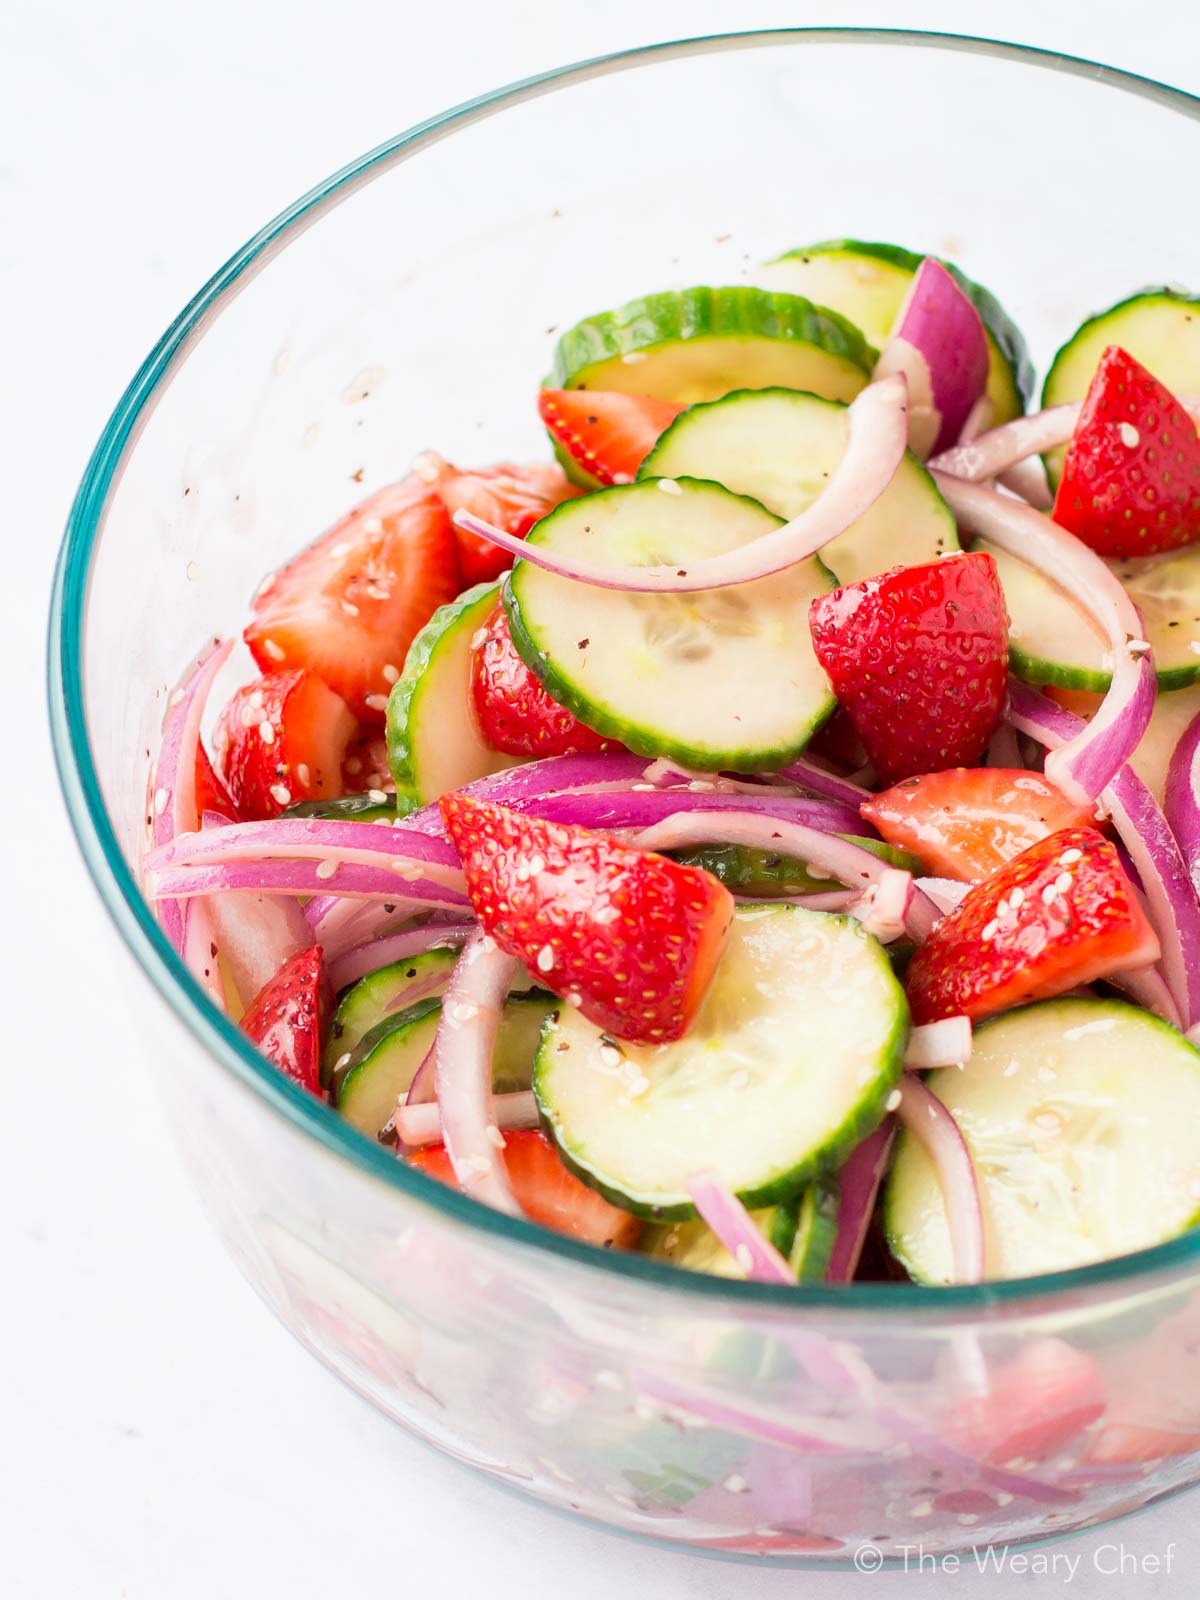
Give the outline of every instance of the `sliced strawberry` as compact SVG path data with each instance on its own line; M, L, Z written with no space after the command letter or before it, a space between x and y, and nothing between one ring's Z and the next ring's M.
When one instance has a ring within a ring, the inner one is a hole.
M681 1038L705 993L732 921L733 903L730 893L709 874L653 853L630 849L588 829L543 821L455 792L440 799L447 830L463 861L467 889L481 926L505 950L525 963L538 982L578 1005L585 1017L618 1037L655 1044Z
M357 728L346 703L312 672L298 670L270 673L237 691L222 713L213 739L219 766L240 820L267 820L298 802L337 797L341 792L341 766L347 745Z
M860 810L886 841L916 855L931 873L966 881L983 879L1050 833L1092 822L1094 814L1090 807L1073 805L1040 774L1019 770L961 767L905 779L862 804Z
M542 390L538 398L539 415L556 445L565 453L593 486L606 486L632 482L644 459L664 431L685 408L668 401L630 393L583 390Z
M319 1078L322 1027L326 996L321 945L315 944L291 957L260 991L241 1020L242 1028L268 1059L302 1086L321 1098Z
M1052 513L1054 520L1105 557L1137 557L1174 549L1200 540L1200 443L1195 424L1173 394L1121 347L1112 344L1104 350L1083 403L1066 455Z
M609 1203L599 1194L581 1183L563 1164L550 1140L537 1129L505 1133L503 1159L515 1196L522 1210L532 1221L573 1238L602 1247L633 1247L642 1228L641 1220ZM414 1153L411 1163L444 1183L457 1187L449 1156L441 1144Z
M607 740L582 723L551 697L514 648L504 607L498 606L472 656L472 695L477 718L486 741L496 750L536 758L613 749L615 742Z
M195 782L196 804L197 813L202 818L206 812L214 812L235 821L240 820L232 799L225 785L214 769L202 743L197 751Z
M880 782L889 784L914 774L977 764L997 723L1005 697L1007 676L1007 613L994 561L986 553L971 553L883 573L816 598L809 613L815 651L863 743Z
M386 736L379 729L368 725L359 729L357 734L347 746L341 769L341 786L344 793L365 793L372 790L387 793L394 792L395 784L388 766Z
M1160 946L1112 844L1091 827L1065 828L1037 843L969 891L957 907L938 923L909 963L906 986L915 1024L963 1013L974 1020L1031 1000L1049 998L1123 969L1145 966L1159 959Z
M1042 1337L1023 1344L1016 1356L993 1371L986 1393L969 1397L960 1406L949 1434L952 1442L976 1457L999 1465L1018 1459L1038 1462L1058 1452L1105 1411L1106 1391L1102 1373L1094 1357L1056 1337Z
M466 510L522 539L539 520L565 499L576 497L582 492L568 481L561 468L554 464L518 465L507 463L461 471L433 452L425 452L413 463L413 472L440 496L451 519L458 510ZM454 526L462 581L467 585L494 579L511 567L513 557L474 534Z
M243 634L259 668L267 673L286 668L306 668L318 674L350 707L360 721L383 723L389 690L402 668L410 642L438 606L454 598L460 589L454 534L443 500L412 476L371 496L260 587L253 604L254 618Z

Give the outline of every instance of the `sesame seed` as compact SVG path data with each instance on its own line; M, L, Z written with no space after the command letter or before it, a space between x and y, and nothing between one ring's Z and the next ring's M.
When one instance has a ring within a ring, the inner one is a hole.
M673 480L666 478L658 479L658 488L664 492L675 495L681 495L682 491L681 486Z
M1126 421L1122 421L1119 425L1118 432L1123 443L1130 449L1136 448L1140 441L1140 435L1136 427Z
M377 788L368 789L368 798L376 804L384 804L388 801L388 796L386 792Z
M602 1044L598 1050L599 1058L604 1065L612 1068L620 1066L624 1058L620 1050L612 1044Z
M488 635L488 631L486 627L480 627L473 635L470 642L470 649L476 650L482 647L486 640Z
M984 927L981 932L980 938L985 941L993 938L1001 927L997 919L993 918Z
M311 773L308 764L301 762L296 766L296 775L301 785L306 788L310 786L311 778Z
M388 702L388 697L384 695L376 694L365 695L364 703L370 709L378 711L386 711Z
M739 1243L736 1247L734 1254L738 1265L747 1273L753 1268L753 1255L749 1246L744 1243Z
M1024 889L1018 886L1013 888L1010 892L1009 897L1009 905L1012 910L1018 909L1024 902L1026 898L1026 894Z
M536 960L538 970L547 974L553 967L555 963L554 951L551 945L546 944L539 950Z
M503 1150L506 1145L506 1140L497 1125L489 1124L486 1129L486 1137L493 1147L499 1150Z
M729 1493L738 1494L746 1492L748 1485L746 1480L741 1474L732 1473L724 1481L723 1486Z
M902 1096L899 1089L894 1089L888 1097L885 1103L885 1109L888 1111L895 1111L899 1106L901 1102Z
M1064 895L1070 891L1073 881L1071 874L1068 872L1061 872L1056 879L1054 886L1058 893Z
M1053 884L1048 885L1042 890L1041 898L1044 904L1051 905L1059 896L1057 881Z
M1152 647L1148 641L1141 639L1130 639L1127 644L1128 654L1135 659L1139 659L1150 653Z
M263 640L263 650L272 660L279 661L283 660L285 656L285 652L273 639L267 638Z
M366 588L366 593L368 597L378 601L385 601L390 598L390 590L386 589L375 583L369 583Z
M275 729L269 721L264 720L259 724L258 731L260 737L263 743L269 746L274 744L275 740Z
M255 599L261 598L271 589L276 580L276 575L270 572L262 581L255 595Z
M350 601L343 599L341 603L342 608L345 613L351 616L359 616L359 607Z
M281 806L286 806L290 804L292 797L288 788L281 784L275 784L270 787L269 792L272 798Z
M332 878L338 869L339 864L336 860L327 860L320 861L316 869L316 874L317 878L325 880Z
M565 997L568 1004L575 1008L580 1008L582 1004L582 995L577 991L571 991Z
M398 680L399 674L398 668L393 663L385 663L382 669L382 676L389 685L394 683Z
M458 1002L450 1008L451 1018L456 1022L464 1024L473 1020L480 1013L477 1005L467 1002Z
M334 1063L334 1071L340 1070L350 1063L353 1053L348 1051L338 1056Z
M1077 848L1070 848L1062 853L1059 858L1059 864L1064 867L1072 866L1082 860L1083 854L1081 850Z

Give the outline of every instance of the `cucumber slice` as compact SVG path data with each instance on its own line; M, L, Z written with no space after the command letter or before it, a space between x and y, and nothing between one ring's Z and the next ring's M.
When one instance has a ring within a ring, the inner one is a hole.
M399 814L392 795L382 801L372 797L384 791L369 791L364 793L347 794L336 799L314 800L297 803L280 814L281 818L314 818L345 821L374 821L381 818L391 821Z
M428 999L380 1023L363 1038L350 1065L334 1081L334 1102L341 1116L370 1138L377 1138L394 1113L399 1096L406 1093L435 1038L441 1009L438 1001ZM497 1093L529 1089L535 1052L546 1015L557 1002L543 991L509 997L502 1014L493 1064L493 1086Z
M835 1177L825 1177L810 1185L800 1198L795 1231L790 1249L786 1253L798 1280L803 1283L823 1282L828 1272L837 1231L840 1193Z
M850 318L874 345L882 347L890 333L923 255L891 244L844 239L821 242L788 252L759 270L758 277L768 288L806 295ZM1033 372L1023 336L992 294L969 278L954 264L937 257L976 306L987 333L990 361L987 392L995 408L995 423L1003 422L1023 413L1033 390Z
M668 1261L680 1268L709 1275L738 1279L745 1277L745 1273L717 1237L702 1220L696 1219L647 1228L639 1241L638 1252ZM787 1257L795 1238L800 1201L794 1198L773 1206L760 1209L751 1214L756 1225L781 1254Z
M1150 722L1130 760L1130 764L1161 805L1163 799L1168 768L1176 747L1185 730L1200 713L1200 684L1189 688L1159 694L1156 699Z
M707 845L669 853L677 860L707 870L732 891L763 897L828 892L833 886L830 879L813 877L804 862L788 856L737 845ZM915 856L879 840L841 835L897 868L922 876L926 868Z
M645 296L614 310L584 319L560 337L546 386L640 393L686 405L716 399L733 390L782 386L849 401L867 384L876 355L857 328L843 317L797 296L741 286L726 288L699 287Z
M1113 343L1124 348L1177 396L1200 395L1200 298L1179 289L1163 286L1144 289L1087 319L1057 353L1045 378L1041 400L1044 408L1084 398L1104 348ZM1057 486L1066 449L1062 447L1044 456L1051 487Z
M976 1028L970 1062L931 1074L926 1081L955 1117L972 1154L984 1212L988 1277L995 1279L1058 1271L1114 1257L1167 1240L1200 1220L1200 1054L1177 1031L1144 1011L1116 1000L1059 999L1010 1011ZM945 1284L952 1280L951 1250L944 1209L933 1165L907 1132L899 1140L885 1195L884 1223L891 1250L917 1282Z
M389 694L386 725L389 766L396 784L397 804L402 812L436 801L440 795L477 779L518 764L518 759L492 749L485 741L475 719L471 688L472 650L477 634L485 628L499 601L499 584L488 583L475 586L437 610L411 643L401 675Z
M639 477L694 477L715 480L733 492L753 497L786 521L800 514L817 498L845 452L849 431L847 407L811 394L775 389L739 392L684 412L664 433L639 470ZM823 549L821 559L844 585L897 566L929 562L959 547L954 517L922 464L908 451L891 483L867 513Z
M971 548L987 550L996 561L1010 617L1009 644L1013 672L1027 681L1103 692L1112 680L1105 639L1066 591L1022 561L979 540ZM1200 545L1152 556L1108 561L1139 609L1153 650L1159 689L1172 690L1200 681Z
M511 634L517 650L555 699L598 732L621 741L640 755L667 756L704 769L767 770L792 760L835 707L830 687L813 651L806 618L811 599L835 586L826 568L814 557L780 574L743 585L691 594L645 594L586 587L519 560L504 590ZM617 564L692 562L748 543L780 524L763 506L706 481L661 479L616 487L562 504L533 528L529 540L548 547L586 550L589 559Z
M343 1070L348 1067L360 1042L373 1028L400 1012L393 1002L408 989L414 992L405 1010L426 999L441 998L459 955L458 947L427 950L408 959L393 962L365 976L345 991L335 1012L322 1062L322 1082L327 1086L332 1082L340 1062Z
M900 1072L909 1023L907 1002L882 949L853 919L776 905L738 908L724 955L687 1037L658 1047L617 1045L573 1008L563 1006L549 1016L538 1053L533 1085L545 1120L568 1164L589 1184L637 1214L672 1219L696 1215L686 1190L689 1174L710 1169L750 1207L767 1206L796 1194L813 1178L836 1169L844 1155L880 1121Z

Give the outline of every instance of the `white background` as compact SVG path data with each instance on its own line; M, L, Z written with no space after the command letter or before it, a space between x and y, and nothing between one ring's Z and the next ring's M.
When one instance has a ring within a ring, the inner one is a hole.
M0 778L0 999L0 1600L308 1600L392 1595L522 1597L532 1588L588 1600L635 1592L649 1600L919 1593L927 1597L1065 1592L1074 1597L1195 1594L1200 1586L1199 1501L1187 1498L1100 1535L1061 1546L1059 1571L1043 1578L765 1573L644 1549L572 1525L504 1496L414 1444L334 1382L275 1324L223 1255L177 1170L113 973L127 958L83 876L53 779L41 686L45 611L53 557L74 486L111 406L158 334L207 275L270 216L343 162L442 107L519 76L621 46L742 26L872 22L991 34L1102 59L1200 91L1200 11L1191 0L1144 6L1100 0L911 0L908 4L730 0L215 0L0 0L0 701L6 770ZM1171 1576L1114 1576L1119 1540L1131 1559L1175 1549ZM1180 173L1180 204L1193 204L1195 174ZM1050 127L1047 140L1082 139L1077 129ZM1131 196L1131 226L1154 227Z

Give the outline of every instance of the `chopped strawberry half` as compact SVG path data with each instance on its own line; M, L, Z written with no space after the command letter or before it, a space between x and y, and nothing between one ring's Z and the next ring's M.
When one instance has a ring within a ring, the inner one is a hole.
M1119 558L1145 556L1186 546L1200 540L1200 441L1194 421L1165 386L1121 347L1112 344L1104 350L1083 403L1066 455L1052 513L1053 519L1103 556Z
M887 785L914 774L977 764L999 719L1007 683L1007 614L995 562L983 552L957 555L932 563L891 570L816 598L809 612L815 652L829 676L837 698L848 713L880 781Z
M517 1203L532 1221L568 1236L600 1247L633 1247L643 1227L639 1219L613 1205L584 1184L565 1167L550 1140L537 1129L505 1133L503 1159ZM450 1186L457 1186L450 1158L442 1144L416 1152L410 1158L412 1164Z
M481 927L506 951L522 960L539 983L578 1005L584 1016L616 1037L656 1044L680 1038L685 1032L708 987L732 921L733 903L730 893L707 872L624 846L582 827L546 822L455 792L439 801L447 830L462 859L467 889Z
M999 1465L1018 1459L1037 1462L1057 1453L1105 1411L1106 1391L1102 1374L1094 1357L1055 1336L1029 1340L1012 1359L1000 1365L991 1375L987 1391L962 1401L949 1431L951 1441L975 1457Z
M202 818L206 812L217 813L233 821L240 820L232 799L225 785L214 769L203 745L199 745L197 752L195 780L196 813Z
M322 1097L319 1079L322 1025L326 997L321 945L315 944L291 957L259 992L241 1020L241 1027L266 1057L284 1073L317 1096Z
M968 892L956 908L940 921L911 960L905 982L915 1024L963 1013L974 1020L1025 1002L1052 997L1124 969L1143 967L1158 960L1161 948L1112 844L1092 827L1065 828L1038 842Z
M253 603L254 618L243 634L259 668L268 673L287 668L304 668L314 672L347 703L360 721L383 723L390 689L402 669L410 641L438 607L454 598L461 588L453 529L443 501L417 478L410 477L371 496L261 586Z
M387 763L386 735L375 727L359 727L358 733L347 746L341 767L341 792L348 794L373 792L394 793L395 784Z
M214 740L220 770L240 820L266 820L302 801L332 798L341 794L341 767L347 744L357 731L355 721L344 701L311 671L299 670L271 673L237 691L221 714Z
M1050 833L1093 822L1094 809L1071 803L1040 774L1020 770L962 767L908 778L864 802L860 811L886 841L917 856L932 874L967 881L982 880Z
M605 486L633 482L642 463L665 430L686 407L639 394L603 391L542 389L538 398L539 415L555 443L594 485Z
M525 538L533 525L564 500L578 496L581 491L569 482L560 467L554 464L518 465L507 463L461 471L433 452L424 452L414 463L413 472L440 496L451 519L458 510L466 510L519 538ZM512 556L481 538L454 525L460 571L465 585L492 580L512 567Z
M551 697L514 648L504 607L498 606L472 656L472 695L477 718L485 739L495 750L537 758L613 749L614 744L583 724Z

